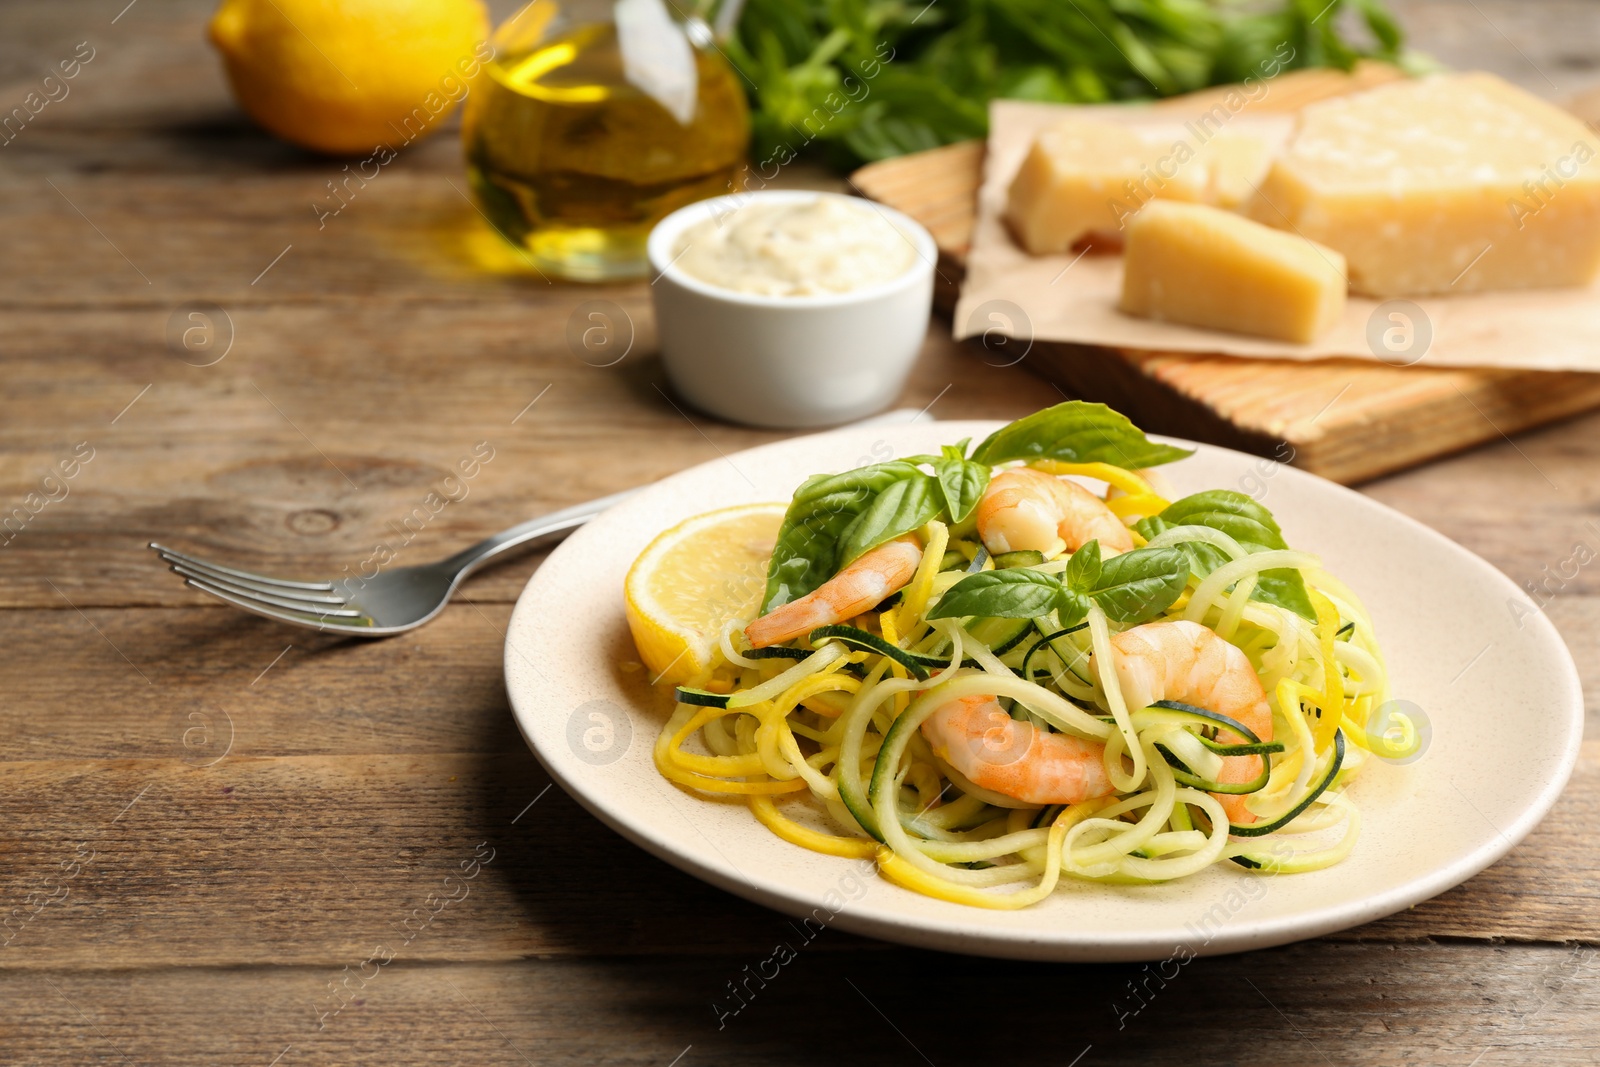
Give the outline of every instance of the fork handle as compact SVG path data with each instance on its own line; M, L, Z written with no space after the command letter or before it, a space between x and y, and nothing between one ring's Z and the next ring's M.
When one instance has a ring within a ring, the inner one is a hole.
M442 562L440 566L457 574L462 579L488 562L514 550L540 543L560 540L608 508L636 494L640 489L630 489L545 515L514 526L467 548Z

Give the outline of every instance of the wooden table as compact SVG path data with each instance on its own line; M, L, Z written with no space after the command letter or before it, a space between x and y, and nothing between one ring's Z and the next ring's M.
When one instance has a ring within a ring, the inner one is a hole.
M341 167L266 139L235 113L201 32L205 2L77 0L0 8L0 104L7 110L83 40L96 51L70 89L0 149L0 517L13 516L0 556L0 906L0 1061L7 1064L680 1063L1137 1063L1593 1063L1600 1052L1594 946L1600 939L1600 748L1593 740L1563 801L1527 842L1479 878L1403 915L1314 943L1191 964L1163 981L1135 966L1031 966L907 951L828 931L722 1027L712 1005L793 931L785 918L706 887L621 841L549 783L513 728L501 681L502 628L537 556L485 573L430 627L386 642L341 642L249 617L190 593L143 548L153 538L281 572L336 573L366 557L480 441L494 449L465 498L429 518L402 556L418 562L539 512L665 476L687 465L774 438L682 410L663 393L645 287L564 288L515 268L465 199L456 143L446 135L404 154L319 228L314 210ZM1466 544L1519 580L1538 578L1582 541L1600 545L1600 418L1586 418L1368 486L1366 491ZM1024 368L989 368L934 327L905 402L944 417L1015 417L1049 399ZM613 367L586 364L565 340L577 306L611 300L633 321L634 348ZM1595 692L1600 600L1592 567L1568 582L1548 604ZM210 303L218 363L174 342ZM443 875L481 860L466 895L439 905Z

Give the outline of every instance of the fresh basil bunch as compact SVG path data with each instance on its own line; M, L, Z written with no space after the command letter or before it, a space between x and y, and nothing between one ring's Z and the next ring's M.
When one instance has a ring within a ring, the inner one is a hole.
M937 519L953 524L968 520L986 490L993 465L1015 460L1053 460L1078 463L1107 462L1131 469L1152 467L1186 457L1190 451L1153 442L1125 417L1102 404L1069 400L1002 427L967 454L968 440L942 448L939 456L915 456L808 479L795 493L781 526L768 571L763 613L812 592L861 554Z
M1072 103L1149 99L1311 67L1350 68L1363 56L1414 64L1398 25L1378 0L941 0L749 0L723 49L741 73L750 98L756 174L767 181L800 152L818 152L839 168L986 135L988 101L997 98Z

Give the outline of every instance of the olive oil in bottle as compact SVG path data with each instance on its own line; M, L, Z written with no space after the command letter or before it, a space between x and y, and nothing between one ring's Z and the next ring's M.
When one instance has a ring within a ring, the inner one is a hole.
M496 56L467 101L463 133L470 184L481 208L502 235L524 250L541 272L574 280L595 281L641 276L646 273L645 240L655 222L682 205L737 189L749 136L748 110L738 76L713 47L709 30L700 21L676 21L661 0L562 3L535 0L495 33Z

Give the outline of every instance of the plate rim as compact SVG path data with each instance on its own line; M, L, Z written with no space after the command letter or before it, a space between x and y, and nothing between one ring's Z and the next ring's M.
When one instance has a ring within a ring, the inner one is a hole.
M1566 788L1580 756L1585 714L1580 676L1568 645L1544 611L1537 611L1534 623L1561 653L1560 706L1567 712L1557 774L1551 775L1507 827L1499 827L1479 845L1431 871L1386 890L1346 902L1222 929L1191 954L1195 956L1225 955L1306 940L1372 922L1432 898L1476 876L1512 851L1549 813ZM1187 942L1172 929L1101 930L1092 935L1038 936L1043 930L978 929L961 922L928 921L916 916L882 918L858 913L848 906L832 913L827 924L877 940L974 956L1068 962L1131 962L1160 960ZM511 673L513 657L523 657L514 644L532 612L533 590L548 563L583 535L581 529L540 564L519 594L506 630L501 669L517 730L547 774L585 809L622 837L667 863L718 888L795 918L814 914L821 904L804 892L735 876L696 856L661 843L605 804L603 798L562 773L557 761L547 760L529 729L537 709L522 707ZM1305 470L1226 447L1152 432L1151 440L1258 462L1269 462L1384 512L1450 553L1459 554L1511 594L1523 592L1500 568L1426 524L1374 498ZM789 450L820 439L863 432L865 427L844 428L779 440L704 461L664 477L592 520L597 521L621 508L645 507L657 491L706 468L769 451ZM926 423L977 436L1007 424L1002 420L962 419ZM918 423L870 427L881 434Z

